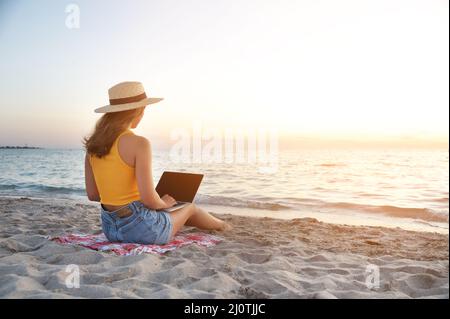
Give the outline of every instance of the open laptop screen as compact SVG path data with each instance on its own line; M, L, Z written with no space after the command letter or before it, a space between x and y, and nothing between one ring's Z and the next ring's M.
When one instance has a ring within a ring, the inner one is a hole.
M202 174L198 174L175 172L171 172L165 171L161 177L156 187L156 190L160 197L166 194L168 194L173 197L176 201L187 202L192 202L196 194L202 180L203 176Z

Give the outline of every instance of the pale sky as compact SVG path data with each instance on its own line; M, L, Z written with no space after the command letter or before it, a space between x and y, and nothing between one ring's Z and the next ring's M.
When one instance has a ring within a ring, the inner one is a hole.
M307 1L238 0L78 1L0 1L0 145L24 144L57 147L80 147L81 138L90 131L99 115L92 112L97 107L108 104L107 88L121 81L142 81L149 96L165 97L164 101L148 108L144 119L137 132L152 139L167 138L175 127L190 128L196 120L205 127L226 128L277 128L281 136L297 139L314 137L321 139L390 140L448 141L449 91L449 16L448 0ZM66 5L72 3L80 7L80 29L66 28Z

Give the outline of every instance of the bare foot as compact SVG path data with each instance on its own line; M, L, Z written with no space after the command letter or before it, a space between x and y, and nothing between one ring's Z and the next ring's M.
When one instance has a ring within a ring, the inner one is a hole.
M232 225L224 221L222 221L222 223L221 227L217 230L222 231L229 231L233 229Z

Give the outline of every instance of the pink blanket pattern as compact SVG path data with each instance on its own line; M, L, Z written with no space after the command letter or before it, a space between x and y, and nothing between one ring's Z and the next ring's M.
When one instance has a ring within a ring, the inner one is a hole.
M77 245L99 251L108 252L112 252L118 255L122 256L139 255L143 253L151 253L161 255L165 253L190 244L196 244L205 247L211 247L224 240L220 237L203 233L178 233L172 241L165 245L148 245L128 243L119 243L109 242L103 234L92 235L86 234L71 234L63 236L54 237L50 237L51 240L61 244L68 244Z

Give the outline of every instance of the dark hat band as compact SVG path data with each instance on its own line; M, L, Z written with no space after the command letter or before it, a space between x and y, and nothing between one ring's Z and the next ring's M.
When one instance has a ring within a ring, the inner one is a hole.
M114 99L110 99L110 105L116 105L132 103L141 101L147 98L145 91L144 93L140 94L140 95L123 98Z

